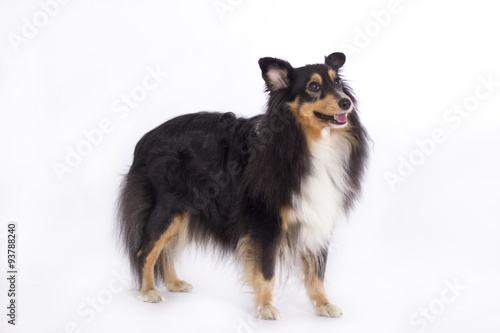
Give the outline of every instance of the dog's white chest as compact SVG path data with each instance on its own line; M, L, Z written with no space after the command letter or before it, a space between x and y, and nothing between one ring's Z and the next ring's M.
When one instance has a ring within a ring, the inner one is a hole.
M349 186L346 172L350 149L348 141L340 135L330 136L329 132L325 132L322 139L316 142L311 149L312 159L311 172L302 185L301 192L295 196L293 202L294 210L292 221L300 224L299 242L303 248L316 252L327 245L333 231L336 222L345 216L344 208L345 194Z

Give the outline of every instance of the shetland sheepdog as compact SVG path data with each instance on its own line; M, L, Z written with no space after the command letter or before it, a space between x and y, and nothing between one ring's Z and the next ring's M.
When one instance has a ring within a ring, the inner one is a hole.
M305 288L317 315L336 318L342 315L341 308L331 304L325 292L324 281L329 244L336 222L349 212L358 196L368 155L367 132L360 122L354 94L338 73L347 58L340 52L325 57L325 63L293 68L288 61L268 57L258 60L269 98L265 113L249 118L240 118L231 113L202 112L183 115L172 119L145 134L135 147L133 163L122 184L119 206L119 225L124 246L140 288L139 299L145 302L159 302L165 300L154 284L162 281L169 291L188 292L193 286L177 277L173 262L187 244L194 243L223 255L233 256L242 267L242 279L254 290L255 316L262 319L278 319L281 313L273 304L273 289L278 264L286 263L297 270L303 278Z

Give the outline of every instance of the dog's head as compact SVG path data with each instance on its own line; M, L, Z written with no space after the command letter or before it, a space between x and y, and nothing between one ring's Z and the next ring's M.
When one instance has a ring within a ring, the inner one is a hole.
M341 131L349 125L349 115L352 111L354 106L353 98L347 87L344 86L338 72L345 62L346 58L343 53L333 53L325 58L325 64L308 65L300 68L294 68L286 61L275 58L260 58L259 63L267 89L271 93L281 91L287 93L287 105L289 109L297 118L307 132L313 137L320 137L323 129L327 128Z

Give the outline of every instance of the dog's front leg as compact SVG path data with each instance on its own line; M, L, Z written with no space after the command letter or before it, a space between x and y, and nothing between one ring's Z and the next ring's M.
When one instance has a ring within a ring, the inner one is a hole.
M327 254L327 249L316 255L310 253L302 256L302 263L304 278L304 282L306 289L308 295L313 304L316 314L320 316L339 318L342 314L342 309L339 307L331 304L326 294L324 286L324 278L326 266Z
M258 232L251 233L241 239L238 245L238 256L243 263L244 269L243 278L246 284L252 286L255 296L254 300L255 306L255 316L260 319L273 320L279 319L281 315L279 311L273 304L273 290L275 279L280 232L277 228L276 230L261 230Z

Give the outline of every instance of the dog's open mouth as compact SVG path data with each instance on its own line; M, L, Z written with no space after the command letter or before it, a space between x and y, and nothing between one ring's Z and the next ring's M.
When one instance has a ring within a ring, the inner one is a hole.
M345 113L334 115L333 116L327 115L320 113L321 112L314 111L314 115L318 118L322 120L327 121L333 124L339 125L343 125L347 123L347 114Z

